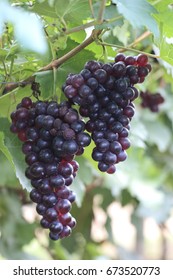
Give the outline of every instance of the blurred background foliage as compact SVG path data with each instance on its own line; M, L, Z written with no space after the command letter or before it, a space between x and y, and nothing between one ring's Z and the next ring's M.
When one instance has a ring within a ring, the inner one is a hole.
M123 1L108 1L104 11L104 22L99 25L96 21L99 9L105 1L69 0L65 1L43 0L35 1L0 1L6 8L6 13L0 8L0 19L4 19L4 23L0 21L0 94L0 239L0 259L57 259L61 260L78 259L173 259L173 130L173 117L172 40L173 22L171 1L149 1L143 0ZM86 61L96 59L103 61L113 61L115 54L121 50L130 55L136 55L136 51L143 51L151 55L150 61L153 69L149 76L144 83L137 86L140 91L148 91L152 93L160 93L166 101L159 108L159 112L155 113L141 107L141 97L135 102L136 110L135 116L131 123L130 139L132 144L128 151L128 157L125 162L118 164L116 173L112 175L103 174L99 171L91 157L92 145L86 148L84 155L76 159L81 166L72 187L77 196L76 205L73 206L72 215L77 219L77 225L70 237L58 242L49 241L47 230L41 228L39 224L39 217L35 210L35 205L30 201L28 193L30 186L24 175L25 164L21 151L21 145L15 137L9 131L10 114L24 96L32 96L30 83L24 87L16 87L13 91L9 87L35 74L42 92L41 99L50 99L55 85L59 100L65 99L61 92L61 87L68 73L78 73L83 67ZM60 58L81 43L91 31L93 27L103 29L102 40L114 47L100 45L101 40L91 44L60 66L56 72L56 78L52 71L36 72L55 58ZM37 14L37 19L32 26L29 16L33 12ZM36 25L37 29L37 42L32 35ZM15 20L9 20L9 13L14 16ZM153 54L160 54L160 58L153 58Z

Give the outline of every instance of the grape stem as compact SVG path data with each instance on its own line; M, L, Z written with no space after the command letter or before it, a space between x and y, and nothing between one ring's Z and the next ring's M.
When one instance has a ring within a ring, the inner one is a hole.
M107 0L102 0L102 2L101 2L99 10L97 19L97 23L100 24L103 22L103 18L106 4Z
M92 13L93 18L95 18L94 11L92 3L92 0L88 0L90 9L91 11L91 15Z
M97 23L96 22L94 19L93 21L91 21L85 24L75 27L65 31L64 33L67 35L77 32L82 31L80 30L85 30L85 29L93 26Z
M151 54L149 53L143 52L143 51L131 48L129 46L125 47L120 45L107 43L106 42L102 42L98 41L97 43L100 45L107 46L114 48L117 48L118 50L119 52L119 50L124 51L130 51L144 54L150 57L157 58L161 57L160 56Z
M127 46L129 48L131 48L135 46L140 42L143 41L143 40L153 34L149 31L146 31L142 34L132 42L132 43ZM123 48L118 50L120 51L118 52L122 52L126 50Z

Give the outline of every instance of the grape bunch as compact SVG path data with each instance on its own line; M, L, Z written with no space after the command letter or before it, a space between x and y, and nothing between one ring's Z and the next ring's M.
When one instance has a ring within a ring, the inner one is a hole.
M84 148L90 144L91 140L90 135L85 132L85 124L79 115L77 111L70 106L69 102L65 101L60 104L54 101L41 101L33 102L30 98L26 97L17 106L15 111L11 113L12 124L10 128L12 133L16 133L18 137L23 143L22 150L25 155L25 159L27 166L25 174L27 178L31 180L32 189L30 193L31 200L36 203L36 210L38 214L42 216L40 223L43 228L49 229L49 235L52 240L57 240L69 236L73 227L75 227L76 222L70 213L72 204L75 200L75 193L69 187L72 183L76 175L79 165L74 159L76 155L80 155L84 152Z
M116 171L115 165L120 162L125 160L127 156L126 150L130 147L130 141L128 138L130 127L130 122L135 112L135 108L133 101L138 97L139 93L135 86L135 84L144 82L145 78L151 70L151 66L148 62L148 58L145 54L140 54L137 56L126 56L121 53L116 55L114 63L103 63L95 61L90 61L86 63L83 70L78 74L69 74L62 89L69 102L72 104L78 104L80 115L87 118L86 129L90 133L95 145L92 154L92 158L97 161L99 170L111 174Z
M143 108L147 108L152 112L159 112L159 105L163 103L164 103L164 99L160 93L156 93L152 94L148 91L143 92L143 91L140 92L141 102L141 107Z

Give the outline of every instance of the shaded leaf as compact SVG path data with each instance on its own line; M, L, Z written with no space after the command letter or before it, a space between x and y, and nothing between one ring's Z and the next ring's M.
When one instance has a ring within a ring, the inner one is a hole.
M3 131L4 135L4 143L6 147L11 155L12 161L13 159L13 164L15 167L16 176L23 187L23 188L28 190L29 192L31 189L30 181L26 178L25 174L26 164L24 160L24 156L21 150L21 143L18 139L17 136L13 135L10 131L10 124L8 120L4 118L0 118L0 122L1 130Z
M55 9L58 16L62 17L67 21L79 24L90 15L90 10L89 6L88 1L84 0L67 0L64 2L60 1L62 0L57 0L55 3Z
M78 207L81 207L82 203L85 193L85 186L83 182L79 177L78 175L77 175L74 181L71 186L72 190L75 192L76 196L76 203Z
M112 2L116 3L119 11L131 24L134 27L140 27L144 26L147 27L157 38L159 35L159 30L156 22L152 15L153 14L157 13L157 10L145 0L130 0L132 1L124 0L115 0Z
M3 20L1 24L5 23L6 22L11 22L14 26L14 34L21 46L26 48L44 55L47 50L47 46L46 41L44 36L43 27L41 22L35 14L27 12L26 11L9 5L8 2L4 1L0 3L0 9L1 13L0 16ZM0 33L2 33L2 27L0 27Z

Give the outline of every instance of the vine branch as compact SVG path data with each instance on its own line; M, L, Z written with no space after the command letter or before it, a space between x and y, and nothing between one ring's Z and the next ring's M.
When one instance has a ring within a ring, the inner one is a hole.
M53 61L47 65L42 68L39 72L42 71L52 70L54 67L57 68L66 61L70 58L72 57L89 45L94 42L96 37L98 37L99 34L101 34L101 30L93 30L92 33L86 40L76 47L60 58Z
M97 37L101 34L101 30L96 30L94 29L91 34L86 40L76 47L63 56L58 59L53 60L52 62L38 70L38 72L53 70L55 67L56 69L66 61L77 54L79 52L89 45L94 42ZM35 79L34 75L20 82L16 83L11 83L6 85L3 91L3 94L5 94L19 87L19 86L23 87L27 85L27 84L31 84L34 80Z

